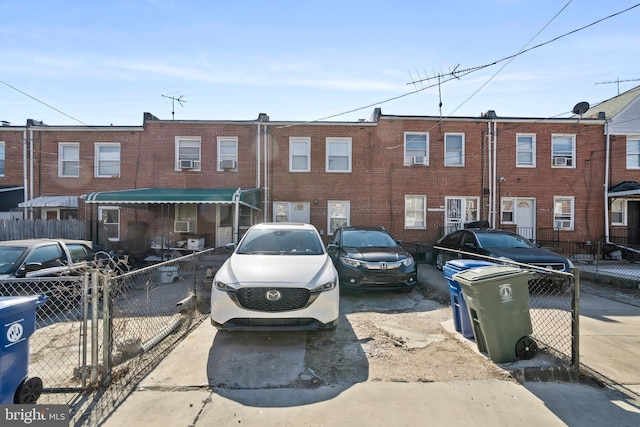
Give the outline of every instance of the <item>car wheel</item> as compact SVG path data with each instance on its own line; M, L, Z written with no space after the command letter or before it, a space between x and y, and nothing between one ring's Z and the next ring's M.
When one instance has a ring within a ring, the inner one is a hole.
M443 253L439 252L438 252L436 256L436 268L439 270L443 270L443 268L446 263Z

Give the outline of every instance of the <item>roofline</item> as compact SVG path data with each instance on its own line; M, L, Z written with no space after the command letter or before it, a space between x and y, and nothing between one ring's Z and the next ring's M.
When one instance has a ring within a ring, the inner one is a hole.
M535 118L513 117L497 117L493 118L485 116L472 117L466 116L454 117L422 116L400 115L381 115L377 117L381 120L383 119L390 120L415 120L448 122L455 121L487 122L508 123L521 123L542 122L565 123L574 124L578 122L586 124L601 125L605 123L606 119L581 118L581 119L568 117L566 118Z

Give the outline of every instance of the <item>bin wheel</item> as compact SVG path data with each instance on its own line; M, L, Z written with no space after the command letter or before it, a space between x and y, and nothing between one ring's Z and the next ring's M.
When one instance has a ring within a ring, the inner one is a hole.
M538 346L536 342L530 337L527 336L520 338L516 344L515 349L517 357L523 359L530 359L534 357L537 351Z
M14 403L19 404L35 404L41 394L43 390L43 384L42 380L38 377L32 377L23 381L18 387L15 394L14 399Z

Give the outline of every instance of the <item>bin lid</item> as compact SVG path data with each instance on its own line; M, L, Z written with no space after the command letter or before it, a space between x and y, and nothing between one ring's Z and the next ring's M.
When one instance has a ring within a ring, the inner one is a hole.
M453 279L459 282L461 281L470 284L506 276L529 274L529 272L520 268L511 266L494 265L492 266L486 266L469 269L455 274L453 275Z
M18 310L24 310L33 308L38 305L42 302L44 302L45 297L40 295L33 295L31 296L10 296L0 297L0 315L4 316Z

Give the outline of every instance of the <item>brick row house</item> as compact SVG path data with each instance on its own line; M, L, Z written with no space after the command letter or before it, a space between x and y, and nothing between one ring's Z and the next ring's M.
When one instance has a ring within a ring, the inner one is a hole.
M209 248L237 240L251 224L264 221L300 221L313 223L327 240L338 226L375 224L387 227L397 239L429 245L450 231L481 220L493 227L512 229L536 241L552 235L561 240L588 243L607 237L625 240L621 244L640 244L640 87L590 109L579 117L542 119L503 117L492 111L473 117L395 116L375 109L370 119L354 122L273 122L263 113L254 121L215 121L161 120L145 112L142 126L54 126L28 120L26 127L0 126L1 161L0 186L25 189L21 208L26 218L97 220L94 240L130 250L134 241L140 252L153 245L195 239Z

